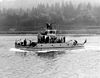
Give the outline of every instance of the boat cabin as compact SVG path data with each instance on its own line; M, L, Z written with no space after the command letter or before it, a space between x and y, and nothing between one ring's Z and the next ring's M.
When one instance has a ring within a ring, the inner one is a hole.
M63 36L57 36L57 32L54 28L53 30L51 24L49 25L48 23L47 28L43 33L38 34L38 43L64 43L65 41L65 37Z

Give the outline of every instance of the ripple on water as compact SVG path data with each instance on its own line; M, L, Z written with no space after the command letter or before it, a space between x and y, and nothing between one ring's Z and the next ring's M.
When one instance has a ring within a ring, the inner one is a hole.
M13 37L13 39L11 35L10 37L5 36L4 38L0 37L1 46L0 49L0 78L100 78L99 74L100 72L100 52L99 54L100 50L99 48L100 44L100 36L94 37L94 36L89 37L85 37L83 38L87 38L88 41L86 45L86 48L82 49L72 50L65 50L64 52L58 51L60 52L55 52L43 54L38 55L33 53L34 52L28 52L25 57L23 54L24 53L16 53L13 51L9 51L10 47L11 48L15 46L13 44L15 39L20 38L24 38L22 37ZM76 37L76 39L81 39L77 37ZM5 41L5 42L3 41L4 39Z

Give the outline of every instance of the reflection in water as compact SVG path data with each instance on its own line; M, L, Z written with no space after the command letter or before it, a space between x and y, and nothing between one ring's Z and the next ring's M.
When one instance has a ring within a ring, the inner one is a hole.
M27 52L17 52L16 50L15 55L20 56L26 57L27 56Z
M35 73L33 74L37 74L40 75L38 74L43 75L44 74L45 75L49 73L52 73L57 71L58 67L57 65L56 67L58 59L60 59L62 57L64 57L62 56L66 53L64 51L60 52L62 51L51 51L53 52L43 53L39 53L32 56L31 55L33 54L29 53L25 54L23 52L21 53L22 52L17 52L15 53L17 56L24 57L24 60L22 57L23 61L22 63L24 63L24 62L27 63L28 64L29 62L29 64L33 63L33 66L30 68L33 68L33 70ZM26 68L26 64L25 64L25 65ZM35 68L33 67L36 66Z
M35 51L22 50L14 48L11 48L10 51L14 51L16 55L23 56L25 57L31 55L36 55L42 58L54 58L58 55L61 55L65 53L65 50L60 50L62 51L56 50L49 50L51 49L47 50Z
M50 58L54 59L55 58L59 55L61 55L65 53L64 51L49 51L51 52L43 53L37 53L37 57L38 56L42 58Z

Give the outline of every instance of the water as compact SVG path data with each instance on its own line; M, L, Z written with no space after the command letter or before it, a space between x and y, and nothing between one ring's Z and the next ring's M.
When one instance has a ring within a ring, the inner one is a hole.
M25 38L33 38L35 40L34 36L0 36L0 78L100 78L100 43L100 36L93 36L71 37L67 37L70 39L76 39L80 42L84 42L84 39L88 38L87 39L88 41L84 48L68 50L66 49L62 51L56 52L53 53L53 52L50 53L37 55L37 54L31 51L29 52L25 55L22 53L25 51L21 50L16 50L14 47L14 42L16 39Z

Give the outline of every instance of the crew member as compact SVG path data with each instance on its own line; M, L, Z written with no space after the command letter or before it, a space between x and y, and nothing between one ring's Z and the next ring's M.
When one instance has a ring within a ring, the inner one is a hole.
M26 46L27 42L25 38L24 42L24 46Z
M74 46L78 44L76 43L78 43L75 39L73 43Z

